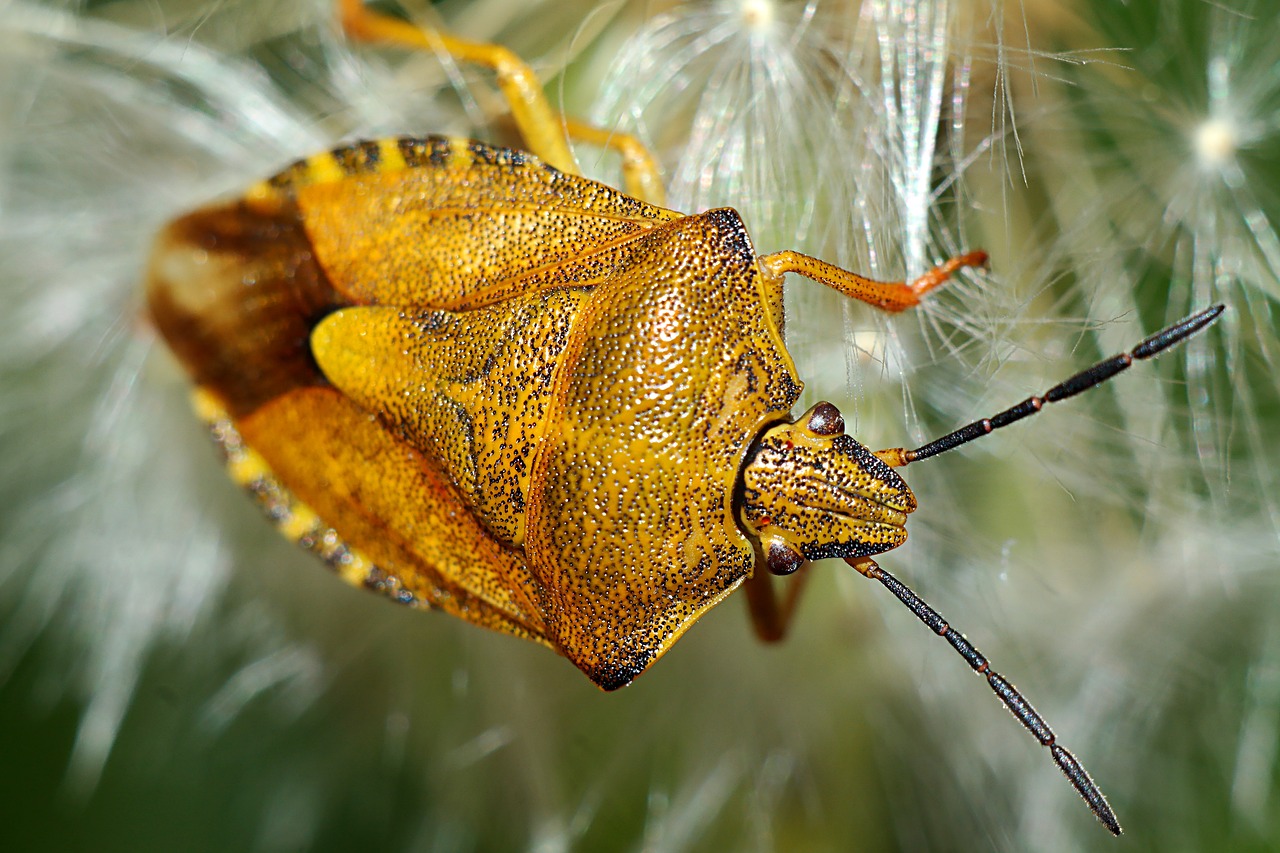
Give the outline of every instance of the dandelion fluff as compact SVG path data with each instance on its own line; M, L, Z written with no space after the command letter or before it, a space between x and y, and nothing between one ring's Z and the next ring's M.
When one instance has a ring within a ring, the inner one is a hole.
M1101 833L1050 764L959 662L863 578L821 565L788 644L759 648L732 600L716 610L631 689L606 697L545 650L351 592L278 537L225 478L186 406L185 381L140 317L137 287L152 233L169 217L344 138L410 130L505 138L491 78L439 58L343 44L324 2L191 4L125 0L82 8L10 2L0 12L0 273L6 304L0 341L0 751L14 758L6 832L15 842L237 849L846 849L1092 849ZM1178 847L1190 836L1264 847L1274 840L1276 533L1276 223L1275 50L1262 4L1090 3L1074 26L1032 4L750 1L662 4L493 3L420 5L473 39L497 39L530 58L568 110L645 139L662 161L675 207L738 206L762 251L793 247L884 278L911 276L951 253L980 245L993 251L993 272L961 278L916 314L887 319L800 282L791 286L788 330L812 399L834 399L861 440L882 447L928 438L1012 403L1214 299L1230 304L1212 332L1068 406L906 473L921 500L908 546L885 560L992 656L1092 771L1132 835ZM579 145L586 171L609 177L611 157Z

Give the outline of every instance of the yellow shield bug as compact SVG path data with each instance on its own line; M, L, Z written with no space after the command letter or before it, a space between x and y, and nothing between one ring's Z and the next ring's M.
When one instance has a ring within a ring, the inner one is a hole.
M758 632L768 640L784 635L795 596L779 605L768 576L792 574L807 561L838 557L882 584L957 650L1044 747L1108 830L1120 827L1098 788L1025 699L957 631L871 558L904 543L915 496L894 469L942 453L1094 386L1204 328L1224 310L1209 308L1013 407L917 448L872 451L845 434L841 414L828 402L790 419L802 386L783 342L782 280L794 272L886 311L906 310L962 267L985 263L982 251L953 258L914 282L877 282L792 251L757 256L741 218L729 208L688 215L663 208L656 167L637 142L553 116L531 71L505 49L423 32L348 1L340 4L344 26L354 37L436 49L493 68L530 153L442 136L359 142L297 163L234 199L198 210L173 222L159 238L147 282L151 317L197 384L196 400L237 482L251 490L281 532L318 554L342 577L415 607L441 609L473 623L541 643L564 655L606 691L626 685L659 658L704 613L743 584ZM623 153L626 194L578 176L563 132Z

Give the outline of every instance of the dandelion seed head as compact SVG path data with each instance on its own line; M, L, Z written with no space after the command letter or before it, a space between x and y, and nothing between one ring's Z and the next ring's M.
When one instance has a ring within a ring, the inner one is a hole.
M738 5L738 12L745 27L750 31L764 35L768 34L776 18L775 4L769 0L741 0Z
M87 790L114 756L126 758L135 706L134 754L155 750L148 709L177 703L195 722L164 729L182 767L252 766L252 773L198 777L215 817L189 804L198 827L257 826L257 846L296 849L357 824L360 844L391 847L415 833L421 848L508 846L521 832L529 848L617 847L790 849L801 838L866 839L868 848L974 848L1003 837L1007 849L1089 847L1097 831L1051 766L944 646L859 580L818 566L791 645L750 652L740 600L725 603L634 689L604 698L546 650L351 592L277 538L219 472L184 402L176 367L131 334L137 278L149 233L167 217L345 137L396 130L486 133L436 117L407 117L420 76L383 74L398 52L338 45L320 2L308 9L319 30L282 37L254 56L211 57L190 32L124 39L114 61L97 45L42 52L51 77L83 86L100 122L42 138L96 143L40 165L56 205L30 227L25 170L0 191L0 275L31 261L0 341L0 437L50 458L36 474L11 453L0 484L46 497L5 522L0 581L16 615L0 628L0 672L17 636L57 631L81 652L50 678L85 707L70 780ZM1183 744L1196 720L1222 733L1217 715L1182 714L1176 695L1232 676L1232 656L1201 652L1249 640L1227 600L1274 567L1274 530L1251 514L1232 527L1214 523L1214 477L1187 478L1187 462L1208 459L1228 427L1247 435L1231 456L1240 490L1248 491L1272 433L1247 399L1188 418L1181 395L1212 407L1225 391L1208 347L1217 329L1182 361L1171 353L1087 399L907 474L922 501L909 549L888 558L1035 701L1118 804L1149 797L1148 815L1169 810L1144 790L1125 791L1143 761L1156 762L1193 802L1195 775L1153 746L1153 721ZM739 206L761 251L792 247L888 279L1021 226L997 209L991 230L966 232L977 207L961 180L977 152L1000 151L997 140L964 138L974 60L952 30L954 3L685 3L626 31L602 88L597 123L637 132L663 160L675 207ZM954 282L922 311L887 320L805 282L789 299L788 343L813 394L850 389L850 433L877 447L928 437L992 412L1133 341L1229 279L1228 232L1186 212L1231 209L1205 191L1249 170L1268 89L1224 73L1258 66L1222 46L1225 67L1203 102L1155 110L1172 86L1143 85L1146 108L1119 92L1145 181L1113 188L1077 125L1062 165L1043 157L1044 136L1027 135L1026 171L1001 160L1004 189L1042 232L997 260L992 276ZM1263 827L1272 803L1277 688L1256 684L1233 766L1234 807ZM1143 222L1178 227L1199 222L1175 251L1195 282L1134 296L1141 270L1114 263ZM1050 172L1059 181L1038 194L1059 204L1074 188L1103 186L1107 202L1154 197L1157 212L1111 217L1105 203L1046 214L1018 193ZM169 643L190 679L164 674L185 695L156 703L147 667ZM135 146L102 128L173 129L183 142L147 132L158 175L136 169ZM274 86L255 61L312 69L304 53L316 45L331 65ZM76 165L117 183L81 200L66 169ZM998 303L1049 307L1042 327L983 308ZM1260 335L1273 315L1260 299L1231 310ZM1245 202L1235 210L1266 235L1266 207ZM749 726L724 726L723 707L747 708ZM1266 596L1245 595L1258 624L1268 625ZM1095 113L1096 80L1074 93ZM218 838L205 845L240 850L254 840ZM90 17L60 32L100 33ZM157 113L128 113L125 103L161 104ZM643 839L605 835L628 822ZM886 792L857 817L865 790ZM198 93L201 105L175 103L173 92ZM1018 264L1033 282L1019 293ZM21 78L0 74L0 93Z
M1218 173L1228 164L1233 161L1240 144L1240 135L1235 123L1225 118L1215 117L1207 119L1195 127L1193 134L1193 147L1200 168L1205 171Z

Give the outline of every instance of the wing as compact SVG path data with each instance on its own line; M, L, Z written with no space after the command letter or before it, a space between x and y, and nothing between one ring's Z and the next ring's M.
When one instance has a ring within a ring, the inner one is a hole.
M196 381L223 406L246 443L262 457L272 478L307 505L382 574L364 580L419 604L437 606L478 624L546 642L541 619L542 590L517 551L492 534L504 529L501 504L513 494L491 490L489 514L472 502L465 459L414 437L394 421L376 383L357 403L321 373L311 346L313 328L337 311L360 323L370 318L359 312L414 313L500 305L512 298L575 284L587 288L627 258L629 241L679 214L642 203L595 182L562 174L527 154L446 138L404 138L361 143L301 161L232 202L211 206L176 220L159 238L149 271L148 300L154 323ZM466 383L472 358L494 339L431 354L450 392L470 393L473 410L501 416L511 407L487 406ZM496 425L437 418L439 429Z
M246 443L266 460L276 478L373 566L368 576L349 579L382 590L407 603L437 607L474 623L540 641L545 635L538 606L540 594L519 555L501 546L462 504L452 483L442 474L434 460L400 440L346 397L333 389L309 388L278 397L236 423Z
M268 184L295 200L319 264L335 287L353 303L455 309L491 304L531 291L539 272L551 272L550 287L578 283L564 267L569 264L590 278L591 258L600 257L597 269L609 269L613 251L656 224L678 218L682 215L641 202L599 183L560 172L524 152L493 148L481 143L433 137L368 143L298 164Z
M320 367L335 386L407 443L432 458L447 475L470 510L496 538L514 550L524 546L525 515L533 453L544 436L556 367L580 307L591 300L591 290L564 288L527 295L469 311L433 311L413 313L387 306L356 306L328 316L313 332L313 349Z

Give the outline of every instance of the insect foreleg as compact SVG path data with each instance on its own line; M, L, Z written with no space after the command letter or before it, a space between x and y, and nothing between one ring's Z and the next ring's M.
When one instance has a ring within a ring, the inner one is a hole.
M984 266L988 257L985 251L973 251L947 260L910 283L903 281L886 282L873 280L801 253L788 250L759 257L759 263L768 276L776 279L788 272L793 272L837 290L843 294L885 311L896 313L917 305L923 295L943 284L960 268Z

